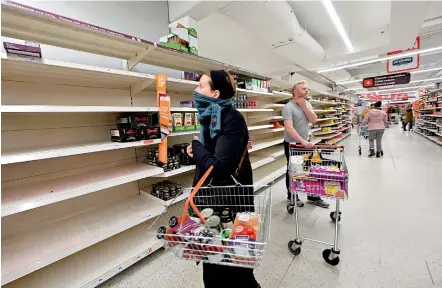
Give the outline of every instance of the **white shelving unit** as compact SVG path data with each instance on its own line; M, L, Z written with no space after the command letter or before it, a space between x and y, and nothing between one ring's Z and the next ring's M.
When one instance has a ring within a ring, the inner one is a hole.
M121 59L125 69L120 70L46 59L1 54L2 70L2 213L2 284L11 287L95 287L162 247L163 243L148 233L153 218L164 213L171 202L158 199L148 194L151 184L167 179L190 185L195 166L184 166L179 169L166 172L162 169L144 164L147 147L155 147L161 140L149 140L124 143L110 142L109 129L116 126L115 120L122 112L157 112L155 84L155 76L132 71L137 64L142 63L177 70L200 73L213 69L222 69L253 78L270 79L260 74L206 58L175 51L152 42L80 22L11 2L2 2L2 36L9 37ZM286 161L284 157L282 128L276 128L266 121L281 120L280 111L284 105L275 102L292 96L286 92L263 92L238 89L256 101L259 108L240 109L248 124L253 146L249 151L256 187L270 184L285 173ZM197 112L195 108L178 107L181 100L187 100L198 82L167 77L166 90L171 93L171 112ZM168 139L170 145L188 142L197 131L173 132ZM287 87L281 90L291 89L291 85L275 79ZM266 119L261 123L252 123L255 118ZM188 194L184 193L178 200L184 200Z

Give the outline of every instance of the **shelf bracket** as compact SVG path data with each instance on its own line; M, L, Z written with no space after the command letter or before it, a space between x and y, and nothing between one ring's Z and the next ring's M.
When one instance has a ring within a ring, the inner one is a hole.
M136 95L145 89L149 87L154 83L155 83L155 80L151 79L145 79L141 81L132 85L131 84L131 89L130 89L132 97Z
M142 59L152 51L156 48L153 46L148 46L143 50L139 52L137 52L137 55L128 59L129 60L123 60L123 69L126 71L130 71L138 64L139 64Z

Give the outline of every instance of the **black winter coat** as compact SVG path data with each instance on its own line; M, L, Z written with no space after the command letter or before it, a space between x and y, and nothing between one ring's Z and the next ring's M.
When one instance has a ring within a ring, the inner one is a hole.
M234 108L225 108L222 112L221 132L217 136L212 139L207 124L204 133L204 145L199 141L192 141L193 158L196 165L196 171L194 181L194 186L212 164L215 167L206 181L203 187L208 185L211 180L211 186L223 186L236 185L231 176L234 176L241 158L248 145L249 134L245 120L242 114ZM224 189L214 188L199 192L195 198L195 202L201 210L203 204L209 206L216 201L216 207L220 204L230 208L232 212L247 211L253 211L253 186L245 189ZM238 175L234 178L242 185L253 185L253 173L248 153L247 151ZM198 198L198 195L203 196L209 196L210 193L210 197ZM227 195L236 195L234 196L225 196Z

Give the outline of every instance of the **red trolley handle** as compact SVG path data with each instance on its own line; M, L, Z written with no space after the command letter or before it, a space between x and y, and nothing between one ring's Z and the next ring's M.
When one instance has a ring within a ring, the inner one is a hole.
M344 146L340 145L341 146L331 145L315 145L309 149L344 149ZM301 144L289 144L290 147L301 148L305 148L305 146Z
M202 224L203 224L207 221L205 219L199 210L194 203L193 199L194 197L197 193L212 171L214 167L213 166L213 165L209 167L209 168L201 178L191 192L188 197L188 198L185 203L183 213L182 219L186 217L188 212L189 205L191 206L192 210L196 213Z

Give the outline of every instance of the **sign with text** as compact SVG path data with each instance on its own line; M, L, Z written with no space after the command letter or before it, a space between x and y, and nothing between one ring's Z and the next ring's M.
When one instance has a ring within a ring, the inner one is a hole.
M156 81L157 99L157 103L159 110L159 121L162 141L159 145L159 153L158 160L166 165L168 159L167 154L167 148L168 146L167 141L167 137L170 133L170 97L166 93L166 88L167 74L155 74Z
M400 58L391 59L387 61L387 73L394 73L401 72L418 69L420 65L420 54L415 54L417 55L412 55ZM420 49L420 37L418 36L414 44L411 48L404 50L400 50L392 51L387 53L388 56L399 54L416 50Z
M391 74L374 77L364 78L363 81L363 87L366 88L378 87L387 86L391 86L403 84L408 84L410 81L411 77L410 73L406 72L408 73L401 73Z
M369 102L386 101L393 101L391 102L398 101L405 101L409 99L410 98L414 98L405 93L397 93L385 94L365 93L366 94L361 94L361 99L371 101Z

